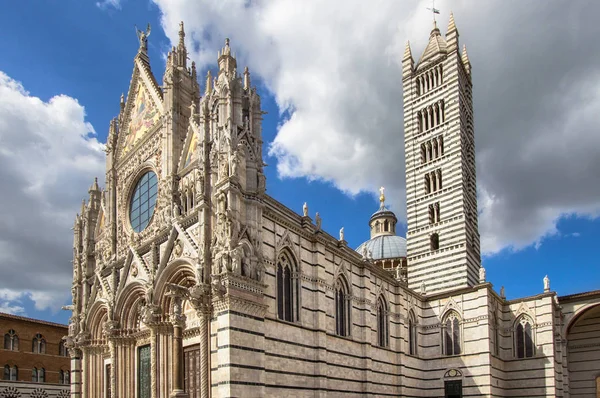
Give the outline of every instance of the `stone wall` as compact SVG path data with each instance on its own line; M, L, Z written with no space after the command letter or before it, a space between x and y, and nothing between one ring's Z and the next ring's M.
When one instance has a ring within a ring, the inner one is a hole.
M62 384L44 383L18 382L4 381L0 381L0 398L66 398L70 397L70 386L60 385Z

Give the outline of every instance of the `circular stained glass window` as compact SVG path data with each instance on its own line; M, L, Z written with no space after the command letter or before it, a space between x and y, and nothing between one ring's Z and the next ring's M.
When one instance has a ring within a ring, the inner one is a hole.
M130 202L130 219L131 225L134 231L139 233L147 227L153 214L155 208L158 188L156 173L150 171L146 173L141 177L136 186Z

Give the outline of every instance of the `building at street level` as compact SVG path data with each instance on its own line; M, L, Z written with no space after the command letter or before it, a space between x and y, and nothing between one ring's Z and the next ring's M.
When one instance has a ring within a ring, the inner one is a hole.
M113 397L441 397L600 397L600 290L559 298L545 277L536 296L508 300L491 286L481 265L476 192L475 146L471 64L465 47L460 48L458 31L452 15L444 35L435 24L423 54L416 60L407 44L401 68L404 98L404 126L397 129L405 138L408 233L406 239L396 235L397 217L386 207L384 191L368 225L372 238L354 251L344 239L322 230L320 215L312 215L306 205L299 214L267 195L262 152L262 107L248 69L239 67L227 40L217 57L218 73L198 79L194 63L189 64L182 23L178 45L169 52L161 85L151 69L147 52L147 32L138 32L140 43L127 96L121 98L119 115L110 122L107 144L105 188L93 183L74 225L73 314L69 327L72 397Z

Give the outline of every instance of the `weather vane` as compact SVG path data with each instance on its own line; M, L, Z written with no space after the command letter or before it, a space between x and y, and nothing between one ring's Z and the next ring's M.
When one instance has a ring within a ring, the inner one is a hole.
M426 8L431 11L432 11L433 17L434 22L436 22L436 19L435 14L440 14L440 12L439 10L435 8L435 0L432 0L432 7L430 8Z

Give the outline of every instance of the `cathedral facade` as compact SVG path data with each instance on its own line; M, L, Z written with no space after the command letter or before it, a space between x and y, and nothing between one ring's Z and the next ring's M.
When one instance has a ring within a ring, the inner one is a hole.
M300 215L267 195L262 150L260 100L247 68L240 74L228 40L218 55L218 74L205 76L202 94L194 63L188 66L182 23L179 44L169 52L161 87L151 70L147 53L147 32L138 31L140 44L128 93L109 129L104 190L94 181L74 225L73 311L67 342L71 356L72 396L85 398L230 397L469 397L600 397L600 291L559 298L545 278L538 295L509 301L491 287L481 266L478 232L471 66L466 48L460 49L458 32L452 16L444 36L435 25L426 48L416 64L408 44L402 62L408 230L406 239L396 235L396 216L385 207L385 195L370 221L371 239L353 251L344 239L343 230L335 237L322 230L319 214L312 219L306 204Z

